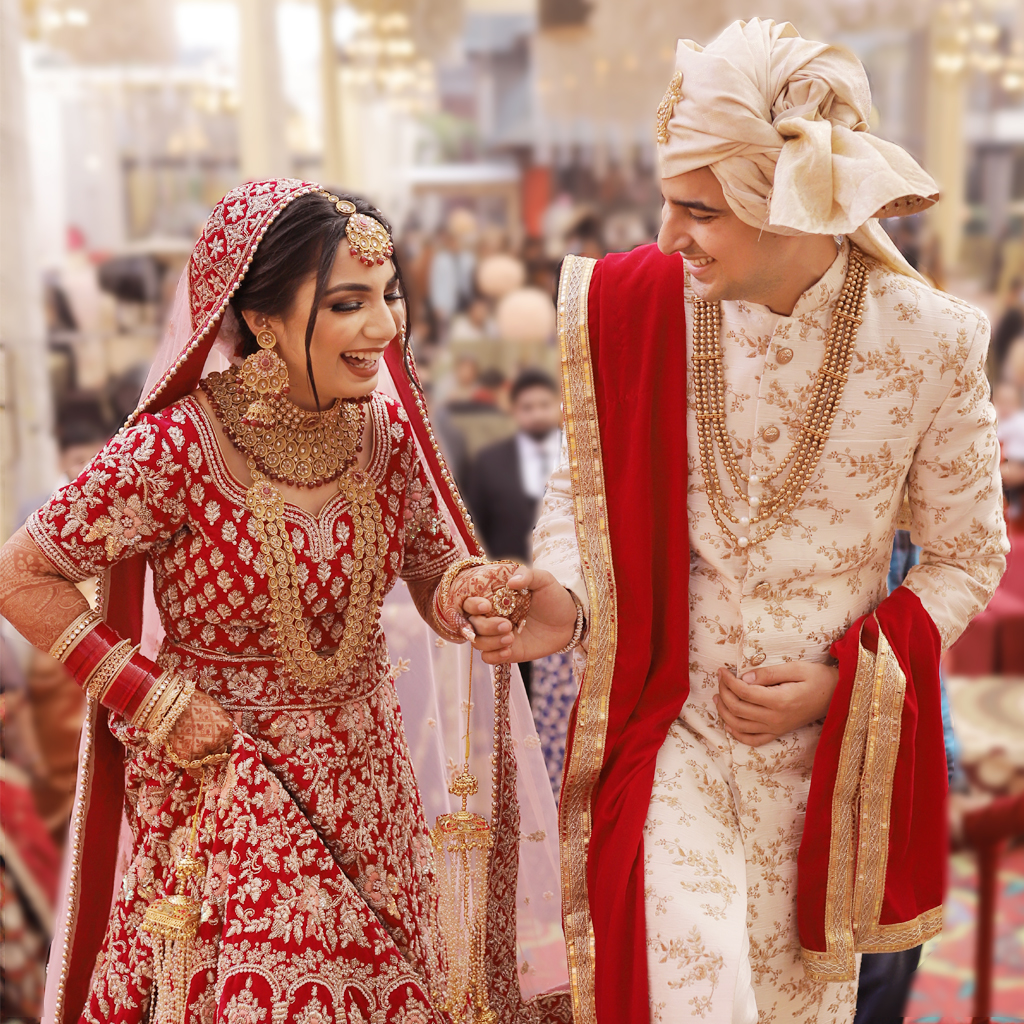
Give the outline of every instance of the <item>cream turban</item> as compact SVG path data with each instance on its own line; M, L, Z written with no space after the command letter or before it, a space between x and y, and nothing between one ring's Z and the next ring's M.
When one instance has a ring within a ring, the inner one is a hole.
M749 225L780 234L847 234L855 244L897 272L922 280L900 254L875 218L916 213L938 200L938 186L903 149L869 134L870 90L863 66L848 49L803 39L791 24L758 19L733 23L706 49L689 40L678 41L675 74L658 113L659 157L662 177L672 177L707 165L714 172L734 213Z

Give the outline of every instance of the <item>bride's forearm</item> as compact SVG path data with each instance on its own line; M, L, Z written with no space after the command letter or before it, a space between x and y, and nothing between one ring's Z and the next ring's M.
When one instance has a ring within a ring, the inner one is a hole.
M69 625L90 607L73 582L61 576L22 526L0 549L0 612L28 641L41 650L48 651Z
M407 585L418 612L430 628L440 636L452 642L460 643L465 642L465 637L453 631L435 612L434 597L437 588L442 578L442 573L437 576L427 580L415 581L409 581Z

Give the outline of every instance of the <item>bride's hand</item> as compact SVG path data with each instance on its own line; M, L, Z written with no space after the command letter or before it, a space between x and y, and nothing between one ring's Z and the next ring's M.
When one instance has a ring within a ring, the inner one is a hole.
M553 653L563 648L572 639L577 617L576 604L568 591L549 572L520 567L506 584L512 590L530 589L531 594L530 609L520 631L515 629L507 618L494 616L491 603L482 597L467 597L463 606L477 635L472 645L482 652L483 660L489 664L530 661Z
M487 601L487 606L491 610L491 597L505 590L508 579L522 570L521 566L510 560L502 560L464 569L456 576L449 589L447 602L442 610L445 618L468 639L472 639L474 632L469 623L466 601L473 598L481 598ZM522 603L528 607L530 599L528 593ZM506 599L510 596L505 592ZM513 615L517 620L520 616Z
M197 689L188 705L177 720L168 737L167 744L171 751L179 760L194 761L226 750L231 742L235 724L220 704L212 697Z

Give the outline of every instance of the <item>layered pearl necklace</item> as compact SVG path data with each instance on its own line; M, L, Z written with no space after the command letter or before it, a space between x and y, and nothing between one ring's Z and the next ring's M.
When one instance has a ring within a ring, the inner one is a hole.
M766 476L744 473L726 426L724 377L720 337L720 305L694 298L694 340L692 362L700 463L711 513L722 532L738 550L768 540L788 518L805 491L820 460L847 381L858 328L861 323L867 284L867 268L856 249L851 248L845 281L828 329L824 356L798 437L784 460ZM750 516L736 515L727 496L718 469L718 454L738 499L749 504ZM788 471L777 487L761 498L748 495L745 485L768 485ZM760 531L748 537L736 533L728 524L751 528L764 523Z

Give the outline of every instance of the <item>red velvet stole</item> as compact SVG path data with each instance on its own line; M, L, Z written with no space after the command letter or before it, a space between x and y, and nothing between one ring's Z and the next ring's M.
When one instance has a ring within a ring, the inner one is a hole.
M92 712L92 749L83 769L89 775L79 781L80 820L73 821L71 841L80 858L77 880L73 874L64 934L55 937L56 950L66 941L67 974L55 1024L76 1020L87 1000L92 972L103 941L111 908L124 800L124 748L109 730L107 711ZM463 514L453 486L448 486L426 417L425 406L416 401L405 372L400 341L397 335L384 356L438 489L471 553L481 551ZM136 643L141 642L146 569L145 556L137 555L115 564L107 574L103 605L105 620L120 634ZM188 356L147 411L156 412L195 391L217 334L216 325ZM60 970L60 964L53 964L51 970Z
M935 625L914 592L901 586L871 613L860 618L831 649L839 664L840 677L815 755L804 830L798 857L798 923L807 974L828 981L850 980L855 976L854 952L880 952L913 948L940 930L947 850L947 775L941 718L939 674L940 638Z
M590 607L590 633L618 627L604 737L599 736L601 722L581 719L575 706L567 750L567 765L572 759L572 745L604 742L603 768L591 799L591 828L586 878L595 949L594 992L598 1020L605 1024L649 1021L644 897L643 828L649 805L657 754L689 691L688 606L689 547L686 512L687 482L684 267L679 255L665 256L652 244L625 254L610 255L596 265L589 289L589 344L605 483L604 500L613 563L615 596L608 607ZM581 686L600 684L591 665ZM563 818L563 832L580 826ZM562 796L563 817L573 802Z

